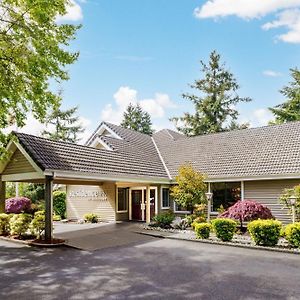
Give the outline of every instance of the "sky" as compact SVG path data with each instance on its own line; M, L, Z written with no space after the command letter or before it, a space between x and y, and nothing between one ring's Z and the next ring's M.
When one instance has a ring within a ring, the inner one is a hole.
M68 8L68 14L58 19L59 22L70 22L76 24L82 24L82 28L78 31L77 38L71 45L70 50L81 52L78 61L69 68L70 80L62 84L63 92L63 108L78 106L80 119L86 130L81 140L86 139L102 120L118 124L121 120L124 109L131 102L140 103L144 110L151 114L153 124L155 129L169 128L174 129L174 125L169 121L169 117L180 116L186 111L193 112L193 105L181 97L183 92L190 92L189 84L201 77L200 60L207 61L212 50L217 50L227 67L236 77L240 85L239 96L253 98L252 102L238 105L240 122L249 122L252 127L265 126L272 117L268 108L285 101L279 90L291 81L289 68L300 67L300 0L139 0L71 0L72 6ZM22 130L36 134L43 127L29 116L27 126Z

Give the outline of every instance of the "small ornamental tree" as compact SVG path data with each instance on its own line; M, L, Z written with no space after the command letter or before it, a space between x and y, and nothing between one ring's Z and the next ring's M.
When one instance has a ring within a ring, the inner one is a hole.
M298 185L291 189L284 189L279 199L280 203L282 203L285 207L289 209L291 213L292 209L290 199L291 197L295 197L296 201L295 203L295 207L296 219L299 220L300 220L300 185Z
M18 214L22 212L26 212L30 211L31 207L31 200L25 197L16 197L12 198L6 199L5 206L6 213L13 213Z
M259 219L272 219L274 218L269 208L266 207L261 204L251 200L245 200L241 201L238 201L219 216L221 218L228 218L236 220L240 222L240 227L242 231L243 226L243 222L247 221L251 221Z
M194 169L191 164L187 164L180 167L178 171L176 178L177 185L174 185L171 189L171 196L177 204L183 207L191 210L191 214L193 214L195 205L204 203L205 205L207 201L205 194L207 190L207 186L204 181L205 177L204 175Z

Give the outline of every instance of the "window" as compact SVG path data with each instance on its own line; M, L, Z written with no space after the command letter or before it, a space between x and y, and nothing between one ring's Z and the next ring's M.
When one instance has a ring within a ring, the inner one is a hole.
M128 198L128 189L126 188L118 188L117 197L117 212L127 212Z
M241 199L241 183L239 182L229 182L225 183L212 183L211 186L211 190L213 194L212 205L212 211L218 211L222 205L224 209L226 209L231 206L236 202Z
M170 208L170 193L169 188L163 187L162 190L162 204L161 202L162 208Z
M174 212L179 213L183 213L187 214L190 213L190 210L187 208L180 205L178 205L174 200Z

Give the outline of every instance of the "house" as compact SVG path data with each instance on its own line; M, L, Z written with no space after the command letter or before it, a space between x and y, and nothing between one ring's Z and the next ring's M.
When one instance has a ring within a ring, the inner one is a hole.
M53 183L67 184L67 216L71 219L81 219L85 213L96 213L101 219L110 221L133 220L149 222L153 215L170 209L179 214L187 214L186 210L176 205L170 198L169 187L174 183L178 168L185 163L190 163L198 170L207 176L208 189L213 195L211 214L216 214L221 205L226 208L239 199L251 199L267 205L278 219L288 223L290 219L288 211L282 208L278 201L279 196L284 188L290 188L300 183L300 122L205 135L194 137L188 137L167 129L159 131L150 136L120 127L103 121L84 146L51 140L22 133L15 133L16 139L11 141L8 147L11 155L1 166L0 170L2 183L0 196L2 200L6 181L46 182L49 218L51 219L51 191Z

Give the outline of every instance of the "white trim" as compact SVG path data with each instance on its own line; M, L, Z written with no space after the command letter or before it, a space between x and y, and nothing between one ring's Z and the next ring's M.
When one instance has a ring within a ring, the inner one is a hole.
M120 182L137 183L141 183L147 184L145 183L154 184L162 184L162 183L166 184L170 182L169 179L159 179L144 177L139 178L137 177L122 177L124 178L106 176L101 174L84 172L68 171L59 171L48 169L44 171L44 175L49 175L49 174L53 175L55 180L63 179L61 180L70 179L86 180L97 181L116 181Z
M296 174L289 174L283 175L285 174L274 175L264 176L258 177L260 176L236 177L232 177L220 178L216 178L206 179L205 182L212 182L210 183L219 182L230 182L249 181L254 181L271 180L275 180L294 179L298 179L300 178L300 174L298 173Z
M244 201L245 197L245 192L244 181L241 181L241 200Z
M32 180L41 179L45 179L45 177L43 176L41 176L41 174L37 172L30 172L26 173L12 174L6 175L2 175L2 181L12 181L10 182L19 181Z
M169 206L164 207L163 204L163 191L161 191L165 188L166 190L166 188L170 189L170 186L168 186L164 185L166 186L161 186L160 189L160 200L161 208L162 210L169 209L170 209L171 205L170 207L170 194L169 195ZM170 191L168 192L170 193Z
M122 137L121 137L109 127L104 123L102 123L94 132L90 137L85 144L87 146L89 146L96 134L101 135L105 130L109 131L112 136L113 137L117 139L122 139Z
M174 200L173 205L173 207L174 213L181 214L181 213L184 214L189 214L192 212L188 211L177 211L176 208L176 203Z
M131 188L129 188L129 220L132 220L132 199Z
M161 161L170 180L172 180L172 178L168 169L159 150L159 149L156 144L154 139L153 138L152 136L151 138L153 143L155 147Z
M95 138L89 146L89 147L96 148L97 144L101 144L104 148L104 149L109 151L113 151L115 149L113 149L107 144L102 140L100 140L102 139L98 137L96 138Z
M130 201L126 201L127 210L119 210L118 207L118 190L119 188L126 189L128 188L123 187L120 187L116 186L116 213L127 213L128 211L128 207L129 203L128 202ZM128 193L129 193L129 189L128 189ZM128 198L127 200L129 200Z

